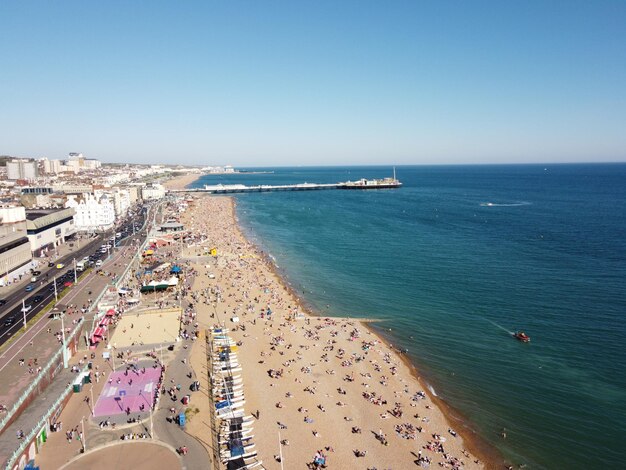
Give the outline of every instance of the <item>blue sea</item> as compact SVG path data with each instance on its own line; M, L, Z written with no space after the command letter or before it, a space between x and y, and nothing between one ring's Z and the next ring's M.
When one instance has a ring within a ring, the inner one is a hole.
M291 284L312 307L323 314L381 319L374 327L397 346L408 349L410 358L438 396L463 415L468 424L512 462L536 469L623 468L626 461L626 439L623 434L626 413L626 164L547 165L457 166L415 166L395 168L404 186L396 190L281 192L237 195L238 215L250 238L270 253ZM241 183L246 184L323 183L390 176L391 167L325 168L275 168L272 173L207 176L193 184ZM532 338L528 345L512 339L511 332L523 330Z

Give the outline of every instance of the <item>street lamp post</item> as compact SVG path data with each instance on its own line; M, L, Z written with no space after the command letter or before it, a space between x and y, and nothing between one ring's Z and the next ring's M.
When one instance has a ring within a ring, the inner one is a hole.
M82 441L83 453L85 453L87 449L86 440L86 435L84 431L84 415L81 419L82 438Z

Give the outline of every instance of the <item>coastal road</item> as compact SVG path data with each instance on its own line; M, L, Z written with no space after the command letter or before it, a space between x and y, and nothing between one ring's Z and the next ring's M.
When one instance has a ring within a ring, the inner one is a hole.
M0 345L4 344L10 337L24 327L24 316L27 322L36 315L55 298L54 279L47 282L40 281L40 286L27 294L22 287L8 295L0 319ZM42 277L48 278L57 271L56 284L57 294L60 295L65 289L74 287L74 271L72 263L74 259L78 261L90 255L92 261L102 260L108 257L109 253L102 253L96 249L100 240L106 240L108 236L116 232L112 231L96 238L90 243L73 252L61 259L57 260L58 263L69 264L69 269L61 270L54 268ZM120 229L125 235L116 246L123 247L131 243L130 230L128 225ZM141 210L138 218L130 221L131 224L138 224L142 227L146 221L145 210ZM24 307L27 312L22 312Z

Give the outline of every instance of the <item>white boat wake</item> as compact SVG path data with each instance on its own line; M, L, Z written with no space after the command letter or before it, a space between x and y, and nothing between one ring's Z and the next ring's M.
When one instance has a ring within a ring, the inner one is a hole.
M513 207L531 205L531 203L530 202L520 201L521 202L509 203L502 203L488 202L484 202L480 203L481 208L482 207Z

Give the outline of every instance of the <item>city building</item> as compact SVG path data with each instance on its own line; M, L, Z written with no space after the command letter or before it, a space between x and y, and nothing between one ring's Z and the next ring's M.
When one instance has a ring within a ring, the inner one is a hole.
M32 254L29 240L27 236L24 223L22 223L20 228L7 226L4 224L0 224L0 286L4 286L15 280L21 274L28 272L32 263Z
M93 194L84 194L80 203L74 196L70 196L65 206L75 210L75 215L74 217L76 230L80 231L89 232L104 231L114 226L115 222L115 208L113 203L107 195L97 196Z
M84 159L83 163L83 167L85 170L92 171L101 168L101 163L99 160L95 159Z
M112 200L114 207L117 220L125 217L131 205L130 196L130 192L126 189L118 188L114 188L111 192Z
M54 247L64 243L66 239L76 233L74 218L75 212L74 208L64 208L66 209L38 210L26 211L26 226L27 234L33 256L38 257L47 256Z
M93 190L93 185L91 184L74 183L68 182L62 182L64 183L53 184L52 187L53 191L68 194L76 194L91 193Z
M7 173L7 179L12 180L33 180L38 178L38 167L36 162L28 160L22 159L16 159L6 163Z
M25 208L20 206L0 207L0 286L6 285L19 278L20 275L28 272L32 265L32 253L26 231L26 215Z
M146 201L149 200L153 200L160 199L164 197L166 192L163 186L157 183L150 185L146 186L141 189L141 195L142 199Z
M59 160L48 160L47 158L43 158L42 160L44 173L49 174L57 174L61 172L62 162Z

